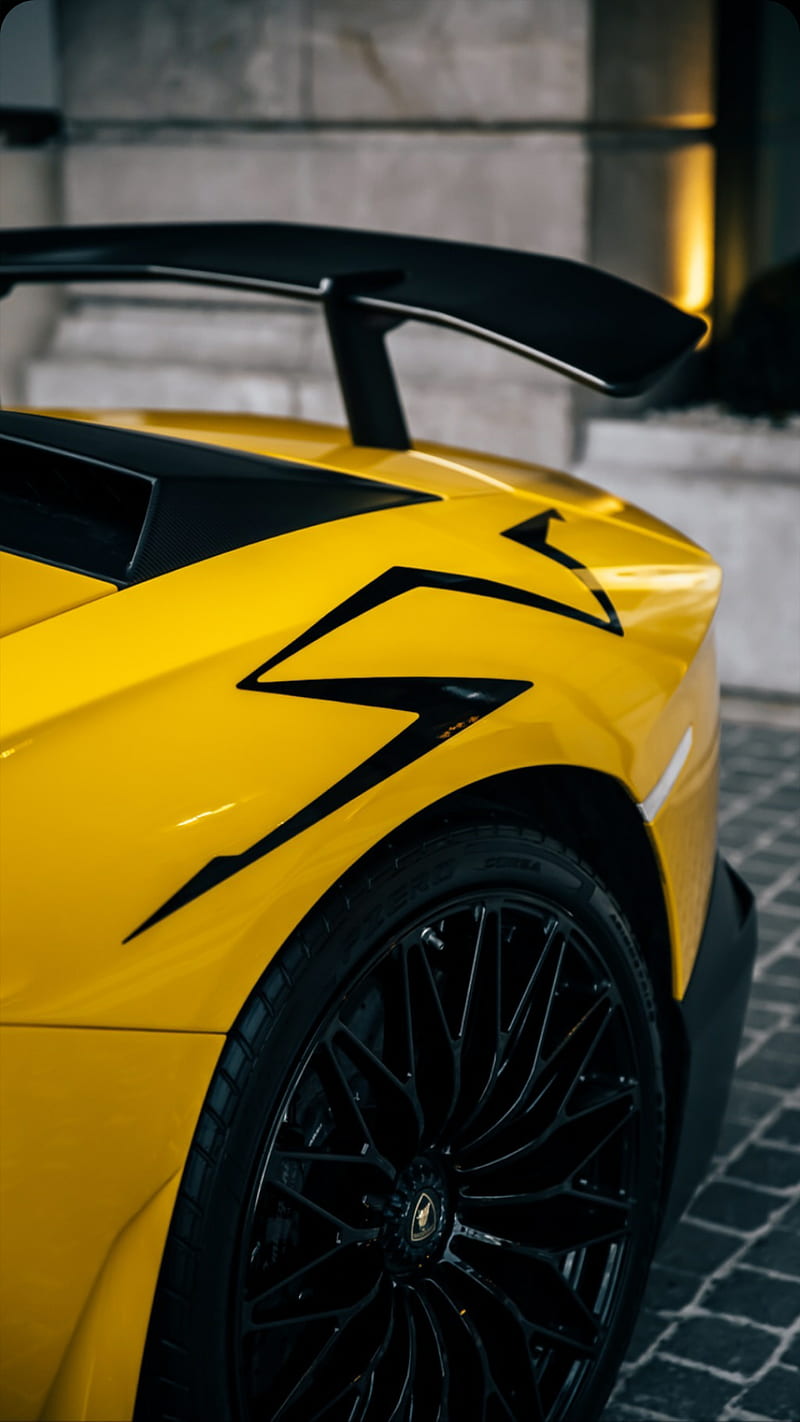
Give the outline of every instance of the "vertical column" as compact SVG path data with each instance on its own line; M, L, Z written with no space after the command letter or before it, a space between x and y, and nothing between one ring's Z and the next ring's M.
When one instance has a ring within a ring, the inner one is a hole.
M641 282L690 310L703 313L710 306L713 284L714 202L714 0L674 0L669 6L645 4L640 0L594 0L591 258L602 267Z

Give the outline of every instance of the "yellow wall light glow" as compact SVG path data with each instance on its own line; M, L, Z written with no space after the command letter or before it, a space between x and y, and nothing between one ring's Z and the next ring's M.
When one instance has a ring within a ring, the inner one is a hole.
M679 149L673 156L668 191L668 238L671 257L671 297L684 310L698 314L706 313L713 296L714 256L714 151L708 143Z

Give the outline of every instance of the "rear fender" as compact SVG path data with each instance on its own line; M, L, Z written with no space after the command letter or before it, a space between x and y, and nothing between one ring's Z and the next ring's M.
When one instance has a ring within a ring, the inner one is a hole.
M326 889L369 849L426 806L491 775L549 762L581 766L619 779L636 801L650 793L693 714L686 671L715 607L719 572L698 550L640 531L579 517L546 531L560 561L502 536L537 500L493 495L370 514L371 543L352 519L246 548L109 596L6 638L3 812L15 822L4 864L5 1019L9 1021L225 1031L274 952ZM439 571L441 578L363 607L363 593L401 565ZM626 633L618 636L576 564L609 589ZM448 713L429 716L418 694L430 689ZM474 588L457 583L466 567Z

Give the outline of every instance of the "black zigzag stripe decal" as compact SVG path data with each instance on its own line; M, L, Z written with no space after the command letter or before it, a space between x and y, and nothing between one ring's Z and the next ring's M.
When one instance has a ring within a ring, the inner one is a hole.
M417 720L293 816L238 855L215 857L124 940L127 942L377 785L531 687L529 681L465 679L454 681L414 678L392 678L341 679L253 684L250 689L269 694L296 696L417 713Z
M549 509L503 532L503 536L521 544L574 572L599 604L605 613L605 621L575 612L570 614L620 636L624 633L612 600L588 568L569 554L554 547L547 542L550 520L555 519L563 522L563 516L555 509Z
M349 622L409 591L426 588L453 591L495 599L550 612L622 636L623 630L610 599L583 564L546 544L547 522L543 523L538 542L528 532L530 526L560 515L552 510L508 531L504 535L528 546L575 572L599 603L606 615L601 617L539 594L502 582L465 575L401 566L392 567L326 614L308 629L238 683L241 690L261 690L260 678L290 657Z
M239 855L215 857L124 940L130 940L307 829L531 687L532 682L512 680L409 678L352 678L264 683L261 678L287 659L347 623L409 591L421 588L447 590L496 599L554 613L620 636L624 634L612 601L583 564L546 543L550 519L563 517L555 510L546 511L506 531L504 535L574 571L605 613L603 618L510 584L464 575L400 566L390 568L324 616L238 683L239 690L286 695L415 712L417 720L305 807Z

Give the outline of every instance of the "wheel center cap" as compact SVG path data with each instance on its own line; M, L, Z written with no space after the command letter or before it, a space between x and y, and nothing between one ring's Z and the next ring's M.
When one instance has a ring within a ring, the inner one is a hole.
M391 1197L385 1208L383 1241L386 1260L393 1272L407 1273L425 1266L434 1256L447 1233L449 1224L448 1185L444 1171L436 1159L418 1158L398 1177Z
M412 1244L423 1242L435 1234L438 1226L440 1211L437 1207L435 1198L427 1191L421 1191L411 1216L410 1239Z

